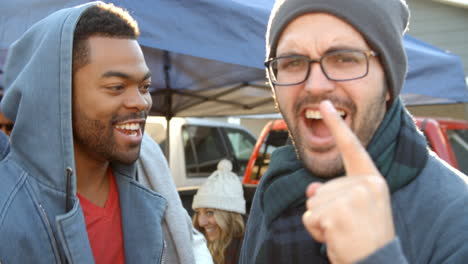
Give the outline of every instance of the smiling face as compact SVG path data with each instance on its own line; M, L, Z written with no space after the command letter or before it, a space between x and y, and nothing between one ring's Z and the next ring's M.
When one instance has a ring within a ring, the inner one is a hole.
M149 93L149 86L151 81L149 70L146 64L140 47L136 40L121 38L114 38L94 36L88 39L89 57L89 63L78 69L73 76L73 127L75 156L87 157L98 160L107 161L118 161L128 164L133 162L138 158L142 136L147 115L152 103L151 97Z
M204 208L199 208L197 209L196 210L196 214L198 225L201 229L207 240L211 242L214 241L220 237L221 231L219 226L215 218L215 214L214 209Z
M389 99L389 94L386 89L383 68L376 57L369 57L369 72L364 78L348 81L332 81L326 78L318 63L312 63L309 76L304 83L291 86L276 86L274 90L276 102L290 130L297 152L307 168L318 177L327 178L343 175L344 169L342 161L334 140L330 132L322 120L318 107L319 103L326 99L330 100L342 115L344 119L361 141L364 146L368 144L383 118L386 110L386 103ZM301 16L292 21L285 29L280 38L278 44L276 57L290 55L303 55L313 59L318 59L326 53L343 49L361 50L365 51L371 49L359 32L342 20L328 14L316 13Z

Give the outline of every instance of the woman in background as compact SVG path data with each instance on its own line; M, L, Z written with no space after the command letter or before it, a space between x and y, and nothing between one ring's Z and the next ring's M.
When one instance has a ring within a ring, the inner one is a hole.
M192 207L195 212L193 219L193 223L196 229L204 234L208 242L208 247L216 264L237 264L244 234L245 227L245 223L243 215L245 214L245 198L244 200L242 185L237 175L232 172L232 163L227 160L223 160L218 163L218 168L199 189L194 197Z

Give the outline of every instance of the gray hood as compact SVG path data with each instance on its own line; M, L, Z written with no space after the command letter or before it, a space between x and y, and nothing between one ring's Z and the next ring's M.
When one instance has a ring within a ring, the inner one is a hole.
M75 171L72 123L72 52L74 29L83 11L99 2L95 2L72 8L64 9L56 12L35 24L19 39L12 44L9 50L5 66L5 83L6 93L2 101L2 108L6 116L15 122L15 126L11 136L11 152L10 159L19 160L20 166L39 181L48 186L60 191L66 191L67 179L67 171ZM69 191L76 193L76 179L73 172Z

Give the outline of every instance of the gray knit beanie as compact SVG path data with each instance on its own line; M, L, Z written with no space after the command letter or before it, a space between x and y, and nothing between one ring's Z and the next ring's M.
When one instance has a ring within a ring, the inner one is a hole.
M407 59L402 40L402 36L407 30L409 18L409 10L405 0L277 0L271 13L267 30L266 58L269 59L276 56L276 50L281 34L288 24L295 18L304 14L321 12L331 14L347 22L360 32L374 51L378 53L385 72L392 101L398 96L403 86L407 70Z
M246 203L244 197L242 184L238 176L232 172L232 163L228 160L223 159L218 163L217 170L213 172L202 186L201 185L193 199L192 207L193 209L202 208L210 208L239 213L244 215L246 212Z

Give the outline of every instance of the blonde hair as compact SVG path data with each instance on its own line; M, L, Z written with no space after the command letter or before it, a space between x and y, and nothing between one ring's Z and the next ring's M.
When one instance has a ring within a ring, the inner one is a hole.
M209 250L214 260L215 264L224 264L225 252L226 248L229 246L233 239L242 239L245 229L245 225L243 217L241 214L233 212L216 209L211 209L214 213L214 217L220 229L220 237L213 241L207 241ZM198 214L196 211L193 217L193 224L195 228L201 232L206 236L204 229L199 226L198 221Z

